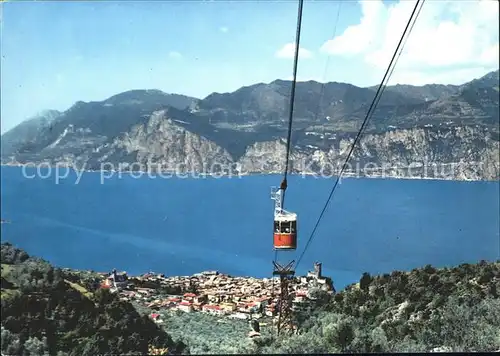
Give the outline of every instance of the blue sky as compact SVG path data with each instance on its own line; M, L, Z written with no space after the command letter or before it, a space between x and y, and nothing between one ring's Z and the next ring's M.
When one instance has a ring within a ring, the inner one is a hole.
M201 98L213 92L233 91L244 85L291 78L293 59L279 57L278 51L294 41L298 1L207 1L31 2L8 2L0 5L2 10L1 115L2 133L43 109L67 110L75 101L103 100L117 93L132 89L158 89L171 93L180 93ZM401 25L409 16L414 1L385 1L369 0L365 5L351 0L337 1L309 1L305 0L301 44L304 50L299 66L299 79L348 82L362 86L372 85L380 81L384 71L384 59L392 45L390 33L399 34ZM464 57L461 63L434 63L428 58L419 58L419 73L409 70L411 52L405 69L395 74L396 81L418 84L427 78L440 82L466 81L498 67L498 59L491 52L491 46L498 46L498 11L495 18L483 22L475 37L488 50L483 61ZM421 12L424 18L420 36L415 40L413 52L421 55L417 41L425 42L435 22L437 15L435 9ZM459 14L440 5L440 18L459 24L473 23L478 19L460 20ZM482 43L478 35L488 33ZM469 16L485 16L488 11ZM394 24L389 32L385 24ZM339 21L335 22L340 6ZM448 32L443 30L444 42Z

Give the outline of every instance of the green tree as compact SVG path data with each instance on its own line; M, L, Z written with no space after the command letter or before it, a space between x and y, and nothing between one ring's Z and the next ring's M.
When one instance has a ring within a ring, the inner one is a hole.
M372 278L369 273L366 272L365 271L360 279L360 287L363 291L367 291L372 280Z
M379 326L375 328L374 328L371 334L372 346L372 351L377 352L384 352L388 351L388 340L385 331Z
M24 344L24 355L28 356L35 355L43 355L48 352L47 341L45 337L41 340L35 337L29 337Z
M346 351L351 343L354 339L355 335L353 326L352 319L348 318L346 319L342 319L333 327L329 329L326 336L332 344L340 348L342 352Z

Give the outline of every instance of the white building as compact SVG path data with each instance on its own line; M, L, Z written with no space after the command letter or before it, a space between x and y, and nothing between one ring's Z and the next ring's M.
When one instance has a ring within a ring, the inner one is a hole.
M191 312L193 309L193 307L191 303L187 301L183 301L178 305L177 309L184 312Z

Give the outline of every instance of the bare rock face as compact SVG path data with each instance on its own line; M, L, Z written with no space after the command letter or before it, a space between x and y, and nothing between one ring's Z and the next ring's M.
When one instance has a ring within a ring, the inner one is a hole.
M424 129L395 130L381 134L370 134L362 136L353 152L345 170L348 175L419 178L456 179L465 180L495 180L500 178L499 151L499 141L493 140L488 132L468 127L457 127L451 130L435 131ZM295 173L314 174L328 176L339 173L354 141L354 137L336 140L328 150L310 150L295 147L291 155L292 169ZM285 141L271 141L253 144L239 161L244 172L280 172L284 170Z
M244 156L240 158L239 163L242 171L246 173L258 173L262 172L275 173L279 173L283 172L285 168L286 146L286 142L280 139L275 141L259 142L249 146ZM295 162L306 157L303 153L291 150L290 161Z
M78 102L65 112L49 111L23 123L2 136L2 164L48 163L94 170L152 170L209 173L280 173L285 169L286 141L290 82L278 80L268 84L258 84L223 94L213 93L203 100L152 90L137 90L119 94L101 102ZM342 173L352 176L425 178L471 180L500 180L498 70L460 86L429 85L418 87L405 85L389 87L351 155ZM361 123L374 95L374 88L360 88L346 83L328 83L324 85L312 81L297 83L297 89L289 168L291 172L332 176L340 172L350 152Z
M152 114L147 122L133 127L130 131L115 139L109 148L110 154L124 154L128 159L123 166L135 165L139 170L156 169L167 170L205 172L212 167L219 165L223 167L230 167L232 163L231 155L227 151L208 139L193 133L178 125L171 119L167 117L163 110ZM101 157L98 161L105 162Z

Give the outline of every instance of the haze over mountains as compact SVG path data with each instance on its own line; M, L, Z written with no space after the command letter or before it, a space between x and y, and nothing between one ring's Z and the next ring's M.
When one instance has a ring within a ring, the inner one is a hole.
M51 164L62 163L84 169L101 169L105 162L121 169L139 169L129 164L140 163L142 169L155 166L165 170L213 171L215 162L225 168L251 173L269 173L282 170L284 157L291 81L277 80L267 84L261 83L239 89L231 93L214 93L203 99L164 93L158 90L131 90L98 102L78 102L64 112L49 110L20 124L2 136L2 164L15 164L47 162ZM372 169L360 169L367 175L415 176L454 179L499 179L499 70L458 86L429 84L424 86L396 85L387 88L352 157L352 164L359 163L361 168L369 162ZM310 81L297 83L294 117L292 158L294 172L332 171L342 164L378 88L362 88L346 83L319 83Z

